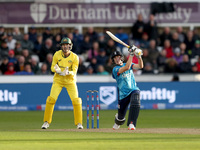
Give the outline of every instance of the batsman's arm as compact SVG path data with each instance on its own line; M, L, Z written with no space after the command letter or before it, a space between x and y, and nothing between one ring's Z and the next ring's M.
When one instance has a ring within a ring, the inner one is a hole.
M128 61L127 61L125 66L120 68L118 72L120 74L130 69L131 68L133 56L129 56L129 57Z
M142 69L144 67L142 57L138 57L138 64L134 64L133 67L133 69Z

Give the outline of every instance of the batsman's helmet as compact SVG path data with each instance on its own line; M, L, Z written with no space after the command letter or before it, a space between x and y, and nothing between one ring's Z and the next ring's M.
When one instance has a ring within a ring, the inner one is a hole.
M121 56L121 60L123 61L123 54L119 51L114 51L111 56L112 61L114 62L114 57L117 56Z
M71 46L70 51L72 48L73 44L71 40L69 38L65 37L61 40L60 46L61 45L62 47L62 44L71 44Z

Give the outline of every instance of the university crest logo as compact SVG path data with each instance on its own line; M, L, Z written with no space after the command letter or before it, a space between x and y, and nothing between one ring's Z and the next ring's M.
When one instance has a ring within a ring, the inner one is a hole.
M43 22L47 14L47 6L46 4L34 3L30 5L30 14L32 18L36 23L40 23Z

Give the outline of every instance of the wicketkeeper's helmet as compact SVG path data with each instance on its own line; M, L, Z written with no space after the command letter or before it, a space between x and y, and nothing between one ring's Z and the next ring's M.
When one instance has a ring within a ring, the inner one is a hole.
M72 48L73 44L71 40L69 38L65 37L61 40L60 46L61 45L62 47L62 44L71 44L71 46L70 51Z
M111 56L111 58L114 64L114 57L117 56L121 56L121 60L123 61L124 60L123 55L120 51L114 51Z

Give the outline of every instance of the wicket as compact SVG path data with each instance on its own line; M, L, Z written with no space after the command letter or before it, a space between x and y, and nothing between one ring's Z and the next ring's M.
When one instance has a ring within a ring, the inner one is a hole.
M94 103L95 99L94 97L96 92L96 107L97 117L96 115L97 119L96 117L97 121L97 129L99 129L99 109L100 107L99 102L99 98L98 91L96 90L89 90L85 93L87 93L87 105L86 103L87 109L87 129L89 129L89 119L90 103L90 97L91 99L91 112L92 110L91 117L92 123L91 128L94 129L94 109L95 111Z

